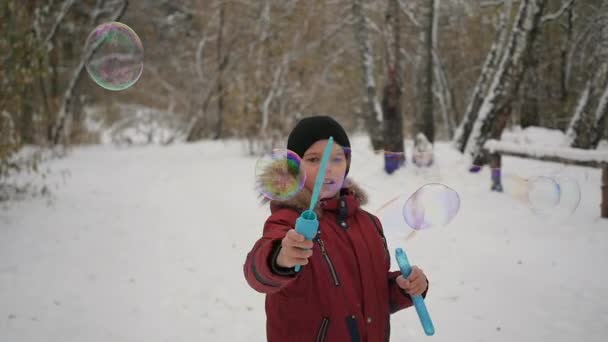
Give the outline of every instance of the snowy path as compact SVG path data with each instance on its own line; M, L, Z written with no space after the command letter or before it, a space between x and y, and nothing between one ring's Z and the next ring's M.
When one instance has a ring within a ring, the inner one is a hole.
M252 189L255 159L244 156L240 143L205 142L200 144L122 149L101 146L76 149L68 158L52 162L53 197L23 200L0 210L0 341L124 342L233 341L264 341L264 298L246 286L241 269L246 254L259 234L268 209L259 207ZM438 169L431 175L418 172L410 166L391 177L381 174L379 157L367 151L366 139L357 139L351 175L369 191L372 201L368 207L372 212L399 192L409 194L427 181L440 180L458 191L462 200L461 212L448 228L420 233L410 241L404 239L408 231L385 222L391 248L405 246L412 262L423 267L432 282L427 303L437 331L432 341L499 341L604 342L608 333L608 275L604 268L608 260L608 220L599 219L599 170L510 158L504 159L505 171L522 176L548 174L559 171L578 180L582 189L582 204L570 219L551 224L506 195L489 192L489 174L472 175L446 145L438 145ZM426 341L413 309L392 316L393 341ZM62 182L59 170L69 170L69 176Z

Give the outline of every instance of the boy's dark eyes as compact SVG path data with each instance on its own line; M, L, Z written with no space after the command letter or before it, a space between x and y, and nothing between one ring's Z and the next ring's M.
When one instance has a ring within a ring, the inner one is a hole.
M307 160L305 161L312 163L317 163L321 161L321 158L317 157L309 157L304 159ZM341 162L346 159L342 157L334 157L333 159L332 157L332 162Z

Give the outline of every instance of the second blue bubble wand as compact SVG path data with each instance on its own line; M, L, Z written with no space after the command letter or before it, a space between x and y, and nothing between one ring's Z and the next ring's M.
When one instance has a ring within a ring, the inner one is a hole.
M410 296L414 305L424 331L427 336L432 336L435 332L434 326L425 304L424 299L421 295ZM412 270L409 261L405 252L402 248L396 248L395 255L401 271L402 275L406 278L411 274Z
M460 207L460 199L456 191L440 183L430 183L424 185L408 198L403 208L404 217L407 224L415 231L432 226L435 224L445 226L454 218ZM411 297L424 331L427 336L432 336L435 332L434 326L422 296L418 295ZM405 251L401 248L396 248L395 255L402 274L406 278L410 276L412 269ZM433 211L427 212L427 206L442 203L446 204L449 209L447 216L436 217Z
M333 143L333 137L330 137L324 151L314 186L309 209L301 213L300 217L296 221L295 231L303 235L308 240L312 240L317 234L319 223L314 209L317 203L324 180L328 161L331 154ZM299 272L301 268L301 265L295 265L295 271Z

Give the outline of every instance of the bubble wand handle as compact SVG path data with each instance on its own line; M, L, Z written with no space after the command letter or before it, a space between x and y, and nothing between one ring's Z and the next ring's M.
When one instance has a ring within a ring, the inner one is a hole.
M423 296L417 295L415 296L411 296L412 301L414 305L424 331L427 336L431 336L434 335L435 331L432 321L425 304ZM402 248L397 248L395 252L396 258L400 268L402 275L407 278L411 274L412 270L409 261L405 252Z
M314 209L317 203L324 180L326 170L329 157L331 154L333 143L333 137L330 137L323 153L319 169L315 181L309 209L303 212L297 220L295 229L298 233L303 235L308 240L312 240L317 234L319 222L315 213ZM301 268L301 265L295 265L295 271L299 272Z

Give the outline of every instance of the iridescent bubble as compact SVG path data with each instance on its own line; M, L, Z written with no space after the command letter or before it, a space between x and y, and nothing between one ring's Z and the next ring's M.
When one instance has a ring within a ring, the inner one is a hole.
M301 159L295 152L285 149L275 149L264 155L256 162L255 176L256 180L256 190L267 199L284 201L294 196L302 190L306 179L306 175L301 165Z
M545 215L550 213L559 205L561 198L560 185L553 177L543 176L528 178L512 175L505 175L502 179L503 191L525 204L536 214L541 215Z
M581 198L581 193L579 184L575 179L560 175L552 178L557 182L559 189L559 203L548 213L552 219L557 220L565 219L573 214L579 206Z
M431 183L423 186L408 198L403 207L403 216L407 224L414 230L419 230L445 226L455 217L460 207L460 198L457 192L444 184L438 183Z
M143 46L137 34L127 25L117 22L109 22L97 26L88 36L85 47L85 56L88 56L86 64L86 70L94 82L105 89L112 90L123 90L131 86L137 82L143 71Z
M501 178L502 187L504 192L519 201L526 203L528 199L528 192L529 184L527 179L519 176L508 174L503 174Z
M545 213L558 205L560 201L560 189L558 183L553 178L542 176L529 179L528 198L528 203L531 209L538 214L545 214Z

